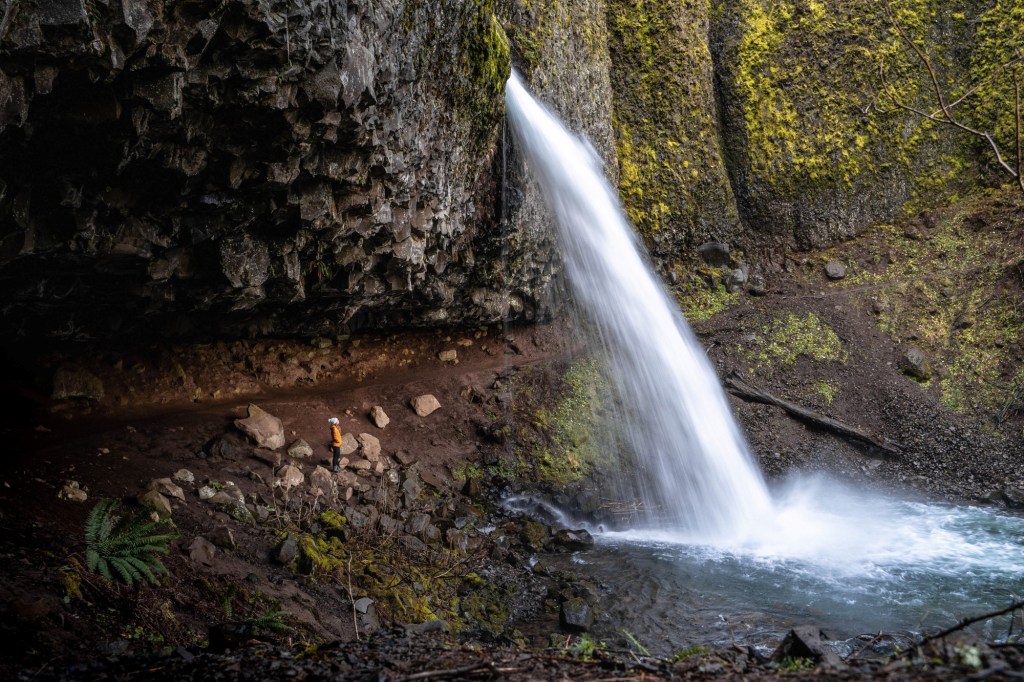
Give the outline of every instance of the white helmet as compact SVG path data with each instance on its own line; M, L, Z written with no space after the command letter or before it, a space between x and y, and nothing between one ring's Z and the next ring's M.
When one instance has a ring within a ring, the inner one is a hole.
M332 417L328 420L329 424L339 424L339 421L337 417Z

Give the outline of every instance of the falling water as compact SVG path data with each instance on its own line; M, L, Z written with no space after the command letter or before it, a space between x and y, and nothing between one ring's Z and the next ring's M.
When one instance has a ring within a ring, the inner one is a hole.
M645 499L661 509L653 524L598 535L604 553L591 553L586 560L598 576L604 567L619 591L611 601L632 605L621 615L624 626L634 629L629 619L652 617L670 632L700 604L718 620L721 609L774 608L827 625L847 628L856 623L912 628L940 615L939 625L964 614L1006 604L1024 586L1024 569L1018 560L1024 550L1024 518L974 508L889 499L846 489L834 481L797 476L772 499L729 412L723 392L701 346L644 261L641 249L590 145L570 133L528 93L514 72L506 87L507 115L518 142L556 220L568 276L585 315L597 329L627 415L626 436L646 470ZM674 612L659 595L663 587L678 595L692 589L696 575L702 581L693 605ZM632 580L615 581L625 570Z
M659 509L661 522L696 539L743 536L772 506L764 483L731 416L722 389L703 349L645 262L642 251L592 148L563 127L557 118L530 96L515 72L506 87L507 115L519 144L556 219L568 277L588 318L593 321L603 342L620 398L628 405L631 416L624 435L648 467L644 485L645 501Z

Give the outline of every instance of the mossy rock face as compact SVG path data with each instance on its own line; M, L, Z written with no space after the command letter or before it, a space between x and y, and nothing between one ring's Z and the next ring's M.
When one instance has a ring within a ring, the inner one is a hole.
M659 2L637 2L633 0L608 0L608 21L612 55L611 75L614 86L614 119L619 167L619 189L629 218L644 236L656 258L670 261L688 248L710 241L732 241L740 232L741 226L720 143L719 115L714 89L713 62L708 40L709 8L706 0L666 0Z
M936 200L940 190L962 179L969 165L968 139L898 108L896 102L931 110L935 105L925 69L892 28L881 3L864 0L821 2L814 0L718 0L713 9L717 70L721 85L728 162L741 215L755 231L783 235L807 249L858 233L866 226L895 215L908 199ZM905 0L893 4L899 23L921 44L948 79L965 74L966 62L960 47L970 37L970 0L940 3L935 0Z

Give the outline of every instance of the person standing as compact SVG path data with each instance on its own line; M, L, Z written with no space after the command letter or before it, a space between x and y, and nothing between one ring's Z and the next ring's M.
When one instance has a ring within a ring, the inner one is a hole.
M342 435L339 426L339 419L336 417L331 417L328 421L330 426L331 436L332 460L332 468L333 472L340 472L340 464L342 440Z

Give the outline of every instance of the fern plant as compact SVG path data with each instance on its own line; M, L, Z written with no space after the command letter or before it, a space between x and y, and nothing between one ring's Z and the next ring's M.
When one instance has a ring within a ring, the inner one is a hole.
M147 581L156 585L158 575L167 574L167 569L156 555L168 553L168 544L177 534L157 532L166 521L151 521L145 516L122 513L119 501L112 499L102 499L90 512L85 524L86 556L86 565L89 570L97 572L110 582L116 577L130 586L138 582Z

